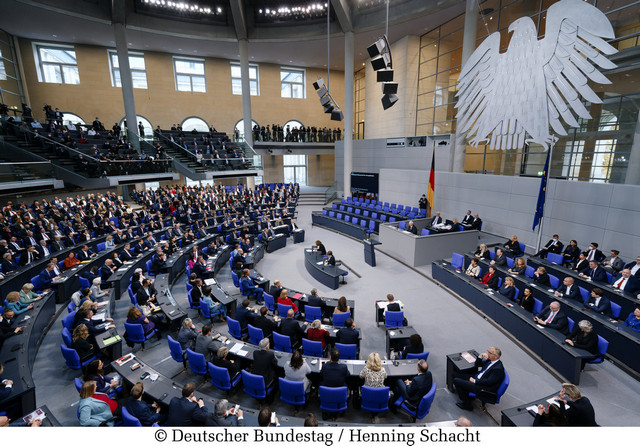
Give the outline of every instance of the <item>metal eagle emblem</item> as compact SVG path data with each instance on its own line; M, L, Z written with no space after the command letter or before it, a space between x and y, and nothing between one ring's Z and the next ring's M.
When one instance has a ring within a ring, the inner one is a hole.
M592 103L603 103L587 83L591 81L603 84L611 83L596 67L612 69L617 66L605 57L618 51L602 39L614 39L613 28L606 15L595 7L581 0L562 0L547 9L545 37L538 41L535 24L531 18L523 17L513 22L508 29L513 34L506 52L500 53L500 32L493 33L478 47L463 67L458 81L457 123L459 131L467 132L468 142L474 146L484 142L489 144L490 149L501 150L522 149L525 143L537 143L548 149L558 139L550 132L550 128L558 135L567 135L561 119L571 127L579 127L576 116L586 119L592 118L579 96Z

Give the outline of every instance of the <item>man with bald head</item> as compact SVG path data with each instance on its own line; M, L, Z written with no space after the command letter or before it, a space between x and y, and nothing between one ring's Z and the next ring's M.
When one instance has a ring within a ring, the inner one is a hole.
M633 276L630 269L625 268L621 272L621 277L615 281L611 285L614 289L631 293L636 293L640 291L640 282L637 278Z
M554 293L556 297L563 297L576 300L581 300L578 286L574 284L574 279L568 276L563 279L563 282Z
M542 310L539 314L534 317L534 321L539 324L548 328L555 329L566 335L569 332L568 327L568 320L566 314L561 309L561 304L557 301L553 301L550 305Z

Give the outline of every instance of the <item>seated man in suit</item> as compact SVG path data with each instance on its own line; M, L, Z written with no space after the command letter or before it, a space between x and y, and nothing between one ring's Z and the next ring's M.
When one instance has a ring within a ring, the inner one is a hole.
M255 351L254 352L253 374L262 376L264 380L266 388L270 387L275 381L277 376L277 368L278 362L273 351L270 350L269 345L269 339L265 338L259 342L259 350Z
M10 273L17 270L19 267L15 261L16 260L13 260L11 252L6 252L3 256L3 260L1 264L3 273L6 274Z
M37 250L35 245L29 245L26 249L26 251L21 254L20 259L19 265L22 266L28 265L39 259L40 257Z
M221 347L218 351L216 356L213 358L212 362L215 366L227 369L230 379L233 380L240 371L240 366L233 361L235 360L229 360L228 355L229 351L227 347Z
M634 294L640 292L640 282L637 278L633 276L630 269L625 268L621 272L621 277L613 282L612 287L626 292Z
M202 398L196 399L194 395L195 387L195 383L191 382L185 385L182 390L182 398L174 397L169 404L168 415L166 423L167 426L180 426L203 425L206 423L208 416L208 408L206 407Z
M359 340L359 332L355 328L355 324L352 318L348 318L345 322L345 327L339 329L336 335L336 342L343 344L358 344Z
M562 252L563 244L559 240L559 236L556 234L554 234L551 240L548 241L543 248L542 248L532 257L537 257L546 258L549 252L556 254L560 254Z
M505 372L504 367L500 359L501 355L501 350L496 347L489 347L487 352L482 354L476 359L474 372L480 371L472 376L467 378L462 376L454 378L453 383L460 398L462 401L455 404L463 410L473 411L472 399L469 395L471 392L477 395L481 392L489 392L496 393L505 376Z
M239 409L236 413L235 406L228 408L228 400L224 399L220 399L215 405L215 413L209 417L207 421L207 426L218 426L223 427L240 426L244 426L245 424L243 416L243 411Z
M46 267L38 276L43 287L48 289L51 285L53 280L57 280L61 277L56 275L54 271L55 263L49 263Z
M83 245L81 249L77 254L76 257L81 261L86 261L91 259L91 258L96 256L96 254L91 252L89 249L88 245Z
M260 310L260 315L255 318L251 323L251 325L262 330L264 338L271 338L272 332L277 331L278 327L277 321L279 321L279 317L275 315L273 321L267 317L268 309L265 305Z
M318 294L318 290L314 287L310 292L309 296L307 298L307 305L315 307L322 307L325 305L324 298L319 296Z
M492 259L490 263L491 265L500 266L506 266L506 256L501 248L496 248L496 253L493 260Z
M610 300L604 296L603 290L599 288L594 288L591 292L590 296L584 304L585 308L599 313L604 315L608 317L612 317L611 310Z
M325 363L322 368L321 373L322 379L321 386L330 387L340 387L347 386L347 378L351 375L346 364L341 364L338 362L340 358L340 352L336 348L332 348L330 354L330 361Z
M463 218L463 219L461 223L466 228L468 225L469 227L472 225L474 218L470 210L469 209Z
M197 260L192 269L192 272L196 274L198 278L204 279L207 274L207 267L206 262L203 256L198 256Z
M154 423L163 424L166 419L166 415L161 413L161 408L155 401L153 404L149 404L142 400L144 389L142 382L137 382L132 388L130 392L130 397L126 405L127 411L133 416L138 419L143 426L152 426Z
M563 282L554 293L556 297L564 297L569 299L578 300L582 300L579 291L579 287L574 284L574 278L568 276L563 279Z
M625 269L629 269L631 271L631 275L638 279L640 279L640 255L634 262L630 262L626 265L624 267Z
M107 282L109 278L110 278L114 271L114 264L112 259L107 259L106 261L105 259L105 264L101 267L99 271L102 282L102 289L106 288L109 284Z
M154 257L150 270L152 274L160 274L166 267L167 254L163 253L162 254L156 255Z
M282 291L283 287L281 283L281 281L276 279L271 286L269 290L269 294L273 296L275 301L276 300L280 297L280 292Z
M608 272L615 275L624 267L623 262L618 256L620 251L616 250L610 250L610 257L607 257L602 263L602 267Z
M406 226L405 229L405 231L409 232L415 235L417 235L417 229L412 220L410 220Z
M242 330L245 331L248 323L252 323L257 316L257 310L249 308L250 303L250 299L244 299L241 304L237 307L235 316L240 325Z
M442 217L440 216L440 212L436 212L435 216L432 221L431 225L432 227L437 229L441 227L444 223L444 221Z
M388 311L403 311L403 304L399 301L395 301L395 298L393 294L390 293L386 296L387 300L386 305L383 312L383 320L386 315L387 310Z
M52 252L52 251L47 244L48 243L44 240L40 240L39 244L36 248L40 258L49 256Z
M389 402L389 406L392 412L397 411L395 403L400 396L408 406L412 408L417 408L422 398L428 393L432 386L433 382L431 372L428 371L428 362L422 359L418 361L417 366L418 374L411 380L408 379L404 380L398 378L393 388L394 398Z
M605 257L603 253L598 249L598 243L592 242L587 250L586 250L582 253L584 254L586 259L590 261L594 260L598 262L601 262Z
M294 348L300 344L302 338L305 333L304 329L294 318L295 313L294 313L293 309L288 310L286 319L282 320L280 327L280 334L287 336L289 336L292 348ZM305 325L307 324L305 321Z
M196 339L194 352L204 354L206 361L211 361L213 357L217 357L217 352L218 350L214 341L211 336L213 325L210 323L203 325L202 329L201 334L198 335Z
M590 260L589 263L589 267L582 270L579 274L580 277L590 280L595 281L607 282L607 278L605 270L600 266L596 260Z
M327 259L325 260L325 264L329 266L335 266L336 264L336 260L331 250L327 251Z
M566 335L568 332L568 321L567 317L563 311L561 311L561 306L559 302L553 301L549 306L545 308L537 315L532 319L539 324L557 330Z

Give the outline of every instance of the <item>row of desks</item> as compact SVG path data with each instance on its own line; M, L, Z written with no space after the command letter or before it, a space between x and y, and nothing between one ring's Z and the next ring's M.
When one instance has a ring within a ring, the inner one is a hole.
M591 359L594 355L585 350L574 348L564 343L566 336L557 331L543 327L535 323L531 314L493 290L486 290L474 279L467 276L461 271L457 271L448 262L438 261L432 263L432 277L437 280L478 308L524 344L569 381L579 385L582 359Z
M588 320L593 324L595 332L607 340L609 344L607 353L635 371L640 372L640 357L637 353L640 349L640 333L639 333L608 317L585 308L581 300L576 300L555 296L552 289L540 286L527 276L509 274L506 267L497 267L497 274L504 279L507 275L512 277L521 294L526 286L531 288L533 296L542 302L544 306L548 306L552 301L560 301L562 310L576 323L582 320ZM484 272L488 271L489 261L483 259L480 264ZM466 254L465 259L465 268L469 264L472 254Z

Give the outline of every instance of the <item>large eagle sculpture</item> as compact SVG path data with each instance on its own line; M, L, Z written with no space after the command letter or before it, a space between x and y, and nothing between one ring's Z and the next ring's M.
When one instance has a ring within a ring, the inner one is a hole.
M602 102L588 84L589 80L602 84L611 83L594 65L606 70L617 66L605 57L618 51L602 39L614 39L613 28L604 13L582 0L561 0L547 9L545 37L538 41L535 24L530 17L523 17L513 22L508 29L513 34L506 52L500 53L500 32L493 33L478 47L463 67L458 83L457 126L459 131L466 132L469 143L474 146L485 141L491 149L502 150L521 149L525 143L537 143L547 149L558 139L550 133L549 126L558 135L567 135L560 118L571 127L579 126L574 114L585 119L592 118L579 96L592 103Z

